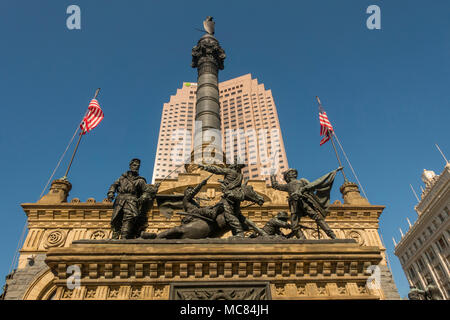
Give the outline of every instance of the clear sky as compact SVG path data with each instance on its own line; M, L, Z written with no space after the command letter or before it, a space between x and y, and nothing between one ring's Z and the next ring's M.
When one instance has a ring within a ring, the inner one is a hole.
M202 34L194 29L202 27L202 22L207 15L213 16L216 23L216 35L226 52L225 69L220 74L221 81L250 73L272 91L278 111L289 164L299 170L300 175L312 180L338 166L330 142L320 147L318 116L314 96L319 96L372 204L387 206L381 217L380 228L389 256L395 281L402 297L408 293L408 285L398 260L393 253L392 237L399 238L398 226L407 231L406 216L413 222L417 216L413 208L416 202L409 185L418 191L422 183L420 177L424 168L440 173L445 163L435 147L436 142L450 158L448 122L450 115L449 89L450 69L450 2L446 0L420 1L313 0L307 1L100 1L40 1L2 0L0 4L0 104L3 120L0 129L0 158L1 182L0 283L4 283L26 218L20 203L35 202L83 115L96 88L101 87L99 102L105 114L105 120L83 140L69 176L73 187L70 197L103 199L110 184L127 168L129 159L136 157L142 158L141 175L151 180L162 106L184 81L196 81L196 71L190 67L192 48ZM68 30L66 8L73 3L81 7L81 30ZM370 30L366 27L367 7L374 4L381 8L381 30ZM341 198L337 187L344 181L339 174L332 195L332 201ZM66 157L55 177L61 177L70 157ZM354 180L346 164L347 174Z

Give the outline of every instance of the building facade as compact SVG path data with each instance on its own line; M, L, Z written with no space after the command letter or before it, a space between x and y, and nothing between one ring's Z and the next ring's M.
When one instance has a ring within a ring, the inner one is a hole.
M266 89L257 79L252 79L251 73L219 83L221 112L222 149L227 158L227 162L233 162L236 157L248 166L243 169L244 177L251 179L264 179L269 182L269 176L273 168L278 175L288 168L288 164L276 106L271 91ZM163 178L173 170L177 169L170 177L176 177L178 173L184 172L184 167L179 165L189 157L190 153L194 148L193 134L195 130L195 114L196 90L197 84L184 82L183 87L164 104L162 114L153 174L153 180Z
M400 261L409 283L419 289L424 290L428 284L427 278L431 280L439 289L441 294L444 299L450 299L450 276L449 272L450 266L449 262L450 252L449 240L450 234L450 164L447 164L441 174L437 175L432 171L424 170L422 177L426 187L423 191L419 202L415 207L418 217L414 224L410 228L402 237L400 241L395 248L395 253Z

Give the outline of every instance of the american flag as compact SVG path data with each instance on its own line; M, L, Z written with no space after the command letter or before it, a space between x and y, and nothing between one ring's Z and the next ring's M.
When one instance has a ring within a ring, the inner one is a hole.
M319 106L319 113L320 131L320 135L325 137L323 137L320 142L320 145L322 145L328 141L330 139L333 132L334 131L325 111L324 110L320 104Z
M88 132L95 128L103 119L104 115L101 109L97 100L96 99L92 99L88 107L88 111L84 118L83 119L80 125L81 130L81 134L83 135Z

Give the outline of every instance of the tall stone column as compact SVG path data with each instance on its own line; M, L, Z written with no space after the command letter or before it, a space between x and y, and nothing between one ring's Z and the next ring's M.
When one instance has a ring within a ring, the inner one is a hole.
M218 79L219 70L224 70L224 60L226 56L218 41L212 34L206 33L201 38L192 50L192 67L197 69L198 73L196 101L196 105L194 143L194 149L191 155L191 160L197 163L220 163L224 160L222 149L220 110Z

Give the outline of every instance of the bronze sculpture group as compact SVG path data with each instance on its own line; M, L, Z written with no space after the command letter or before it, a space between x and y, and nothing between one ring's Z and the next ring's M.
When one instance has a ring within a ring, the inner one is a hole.
M427 285L424 291L412 285L410 286L410 290L408 294L408 299L411 300L441 300L443 299L439 289L434 283L431 277L432 276L427 275L425 278Z
M264 203L264 198L256 192L244 179L242 171L244 165L235 160L233 164L222 166L197 164L198 168L209 173L224 176L220 181L222 194L220 201L216 205L202 208L194 198L207 182L207 178L195 187L187 187L181 197L176 195L177 204L172 203L167 206L183 210L179 214L184 215L180 225L157 234L145 232L147 224L147 211L156 198L160 184L150 185L139 174L140 159L133 159L130 163L130 170L123 174L108 190L108 199L112 201L117 193L113 208L112 223L113 239L151 238L166 239L180 239L185 238L196 239L220 237L230 230L233 238L244 238L247 231L253 231L252 237L298 238L302 240L306 238L301 229L306 228L299 223L301 218L306 216L312 219L330 238L335 239L335 235L325 221L329 203L330 192L336 173L341 167L310 183L304 178L297 180L297 170L290 169L284 173L285 184L278 184L275 176L271 176L272 188L287 192L289 196L290 221L287 212L281 212L270 220L263 228L259 228L254 222L244 216L241 211L241 202L248 201L261 207ZM204 30L207 34L202 37L192 51L192 67L198 68L198 103L202 103L201 110L208 110L218 117L219 104L215 102L220 95L214 84L217 83L218 71L224 68L225 53L214 36L215 24L212 17L208 16L204 22ZM219 129L213 119L198 113L195 120L205 121L204 126ZM279 229L291 229L290 233L286 235ZM199 92L206 87L214 89Z
M199 169L212 173L212 175L194 187L189 186L185 189L179 208L183 212L177 212L183 216L180 225L157 234L144 232L147 226L147 213L157 196L160 183L152 184L147 184L145 178L139 176L140 159L132 159L129 165L130 169L119 177L110 187L107 194L109 200L114 201L111 221L112 239L133 239L137 238L152 239L191 239L214 238L223 236L226 232L231 231L233 238L245 238L245 231L252 231L251 238L259 237L285 239L292 238L307 239L301 229L306 228L299 224L301 218L306 216L314 220L318 226L333 240L337 237L325 221L328 208L331 188L336 174L341 167L312 182L302 178L297 181L297 169L288 169L283 175L286 184L279 184L274 175L271 176L272 188L287 192L290 211L290 215L286 212L280 212L261 228L241 213L241 202L249 201L260 206L264 205L264 200L243 178L242 169L244 165L235 163L225 167L214 165L198 165ZM220 201L213 206L201 207L195 197L213 174L224 176L220 181L222 194ZM284 234L280 229L291 229L290 233Z

